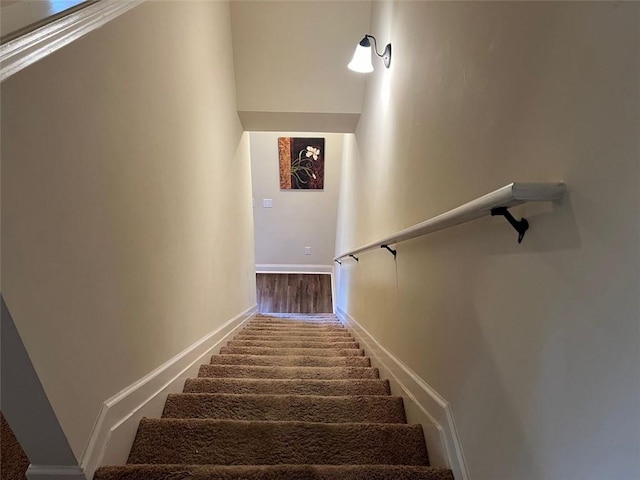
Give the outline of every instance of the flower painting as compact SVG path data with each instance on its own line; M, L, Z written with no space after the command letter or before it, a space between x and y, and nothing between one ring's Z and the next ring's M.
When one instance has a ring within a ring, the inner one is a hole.
M297 189L324 189L324 152L325 138L278 137L280 188L284 190Z

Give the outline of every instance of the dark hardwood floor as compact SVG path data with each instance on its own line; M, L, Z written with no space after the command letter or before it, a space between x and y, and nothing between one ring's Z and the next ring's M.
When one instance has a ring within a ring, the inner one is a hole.
M283 274L259 273L256 276L257 290L257 302L260 313L329 313L333 312L332 302L331 276L327 274Z

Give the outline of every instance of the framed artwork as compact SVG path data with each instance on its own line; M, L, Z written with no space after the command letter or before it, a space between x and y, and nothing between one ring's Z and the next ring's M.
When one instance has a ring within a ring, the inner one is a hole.
M281 190L306 189L324 189L324 156L325 138L278 137L278 143L280 186Z

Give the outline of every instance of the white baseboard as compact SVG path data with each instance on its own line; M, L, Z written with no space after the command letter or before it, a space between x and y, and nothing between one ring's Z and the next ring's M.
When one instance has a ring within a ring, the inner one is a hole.
M286 273L293 274L297 273L318 274L333 274L333 265L317 265L295 264L256 264L256 273Z
M181 392L186 378L197 376L197 372L201 363L208 363L208 357L218 352L228 339L252 316L257 312L257 305L254 305L196 342L168 361L144 377L104 402L86 448L82 455L81 466L88 479L92 478L97 468L102 465L121 465L126 463L137 429L141 417L160 418L168 394Z
M85 474L80 466L36 465L30 464L26 472L26 478L29 480L86 480Z
M349 329L371 360L373 366L379 369L381 378L389 378L392 394L403 396L408 423L420 423L423 427L429 451L430 462L432 466L450 468L456 480L468 480L469 476L460 440L456 428L451 405L440 395L397 357L387 350L352 317L339 306L336 312L339 318Z

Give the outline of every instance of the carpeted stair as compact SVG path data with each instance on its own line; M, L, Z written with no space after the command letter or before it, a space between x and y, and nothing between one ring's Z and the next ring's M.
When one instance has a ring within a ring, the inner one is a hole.
M200 367L198 378L187 379L182 394L169 395L161 419L142 419L126 466L100 467L94 478L98 480L368 480L454 480L450 470L430 467L421 425L407 425L402 398L390 395L388 381L379 379L379 374L346 329L331 315L257 315L207 364Z
M30 463L24 451L15 436L4 416L0 411L0 480L26 480L26 472Z

